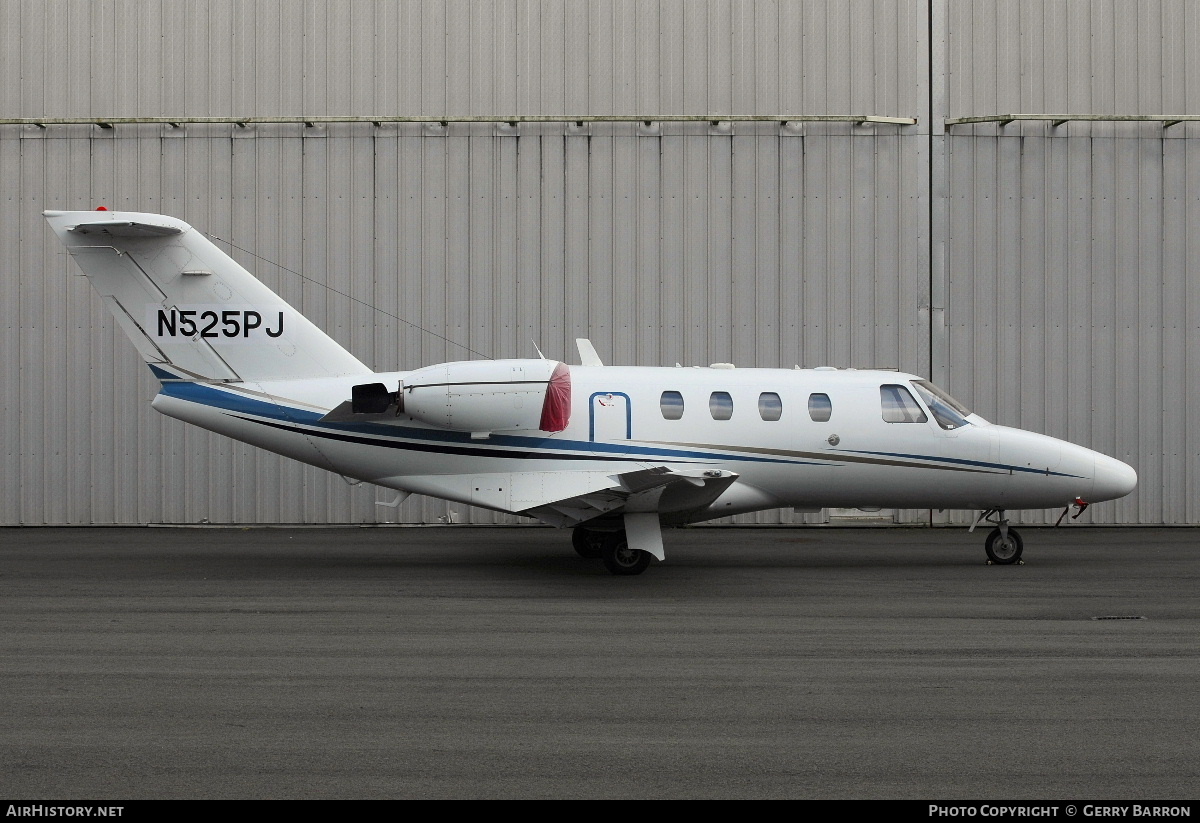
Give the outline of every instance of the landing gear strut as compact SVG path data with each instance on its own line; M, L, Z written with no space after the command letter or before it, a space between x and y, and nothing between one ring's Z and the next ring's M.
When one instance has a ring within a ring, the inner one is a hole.
M989 559L987 563L998 565L1023 564L1021 557L1023 550L1023 542L1017 530L1009 527L1003 509L990 509L981 513L969 531L973 531L981 522L994 523L997 527L990 532L985 544L985 550Z

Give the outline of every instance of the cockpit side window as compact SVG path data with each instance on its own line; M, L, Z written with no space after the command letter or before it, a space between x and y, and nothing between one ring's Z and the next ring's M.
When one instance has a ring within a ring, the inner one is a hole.
M881 385L880 391L883 419L889 423L916 423L927 422L927 417L908 389L900 385Z
M964 417L971 413L964 406L942 390L925 380L913 380L913 386L933 415L939 426L946 430L952 430L970 423Z

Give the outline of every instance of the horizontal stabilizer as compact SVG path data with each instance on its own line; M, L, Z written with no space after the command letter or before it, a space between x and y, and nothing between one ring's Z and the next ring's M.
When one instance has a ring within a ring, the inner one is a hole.
M139 238L161 237L182 234L182 229L177 226L147 222L125 221L104 221L79 224L68 230L77 234L86 235L94 234L114 237Z

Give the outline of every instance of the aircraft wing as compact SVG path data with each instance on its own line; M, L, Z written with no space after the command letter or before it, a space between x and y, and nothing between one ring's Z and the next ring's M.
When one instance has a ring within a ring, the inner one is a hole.
M444 475L404 476L405 490L452 499L495 510L530 516L557 527L575 527L606 516L621 519L630 547L645 551L662 561L664 555L661 533L661 516L694 511L710 506L740 477L736 473L715 469L650 466L617 474L600 471L537 471L493 473L477 475Z
M522 508L520 512L559 527L575 526L604 515L649 513L662 514L704 508L717 499L739 476L732 472L716 470L681 470L659 466L613 475L585 472L579 474L591 476L584 482L584 488L563 482L562 472L555 473L554 492L548 490L542 496L550 499L521 501L533 504ZM564 484L570 492L568 496L555 496L564 490ZM514 487L520 484L521 477L514 475Z

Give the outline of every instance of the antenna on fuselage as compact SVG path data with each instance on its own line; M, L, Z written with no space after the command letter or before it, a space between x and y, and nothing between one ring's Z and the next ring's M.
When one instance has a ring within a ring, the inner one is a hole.
M576 342L582 366L605 366L591 341L586 338L577 338Z

